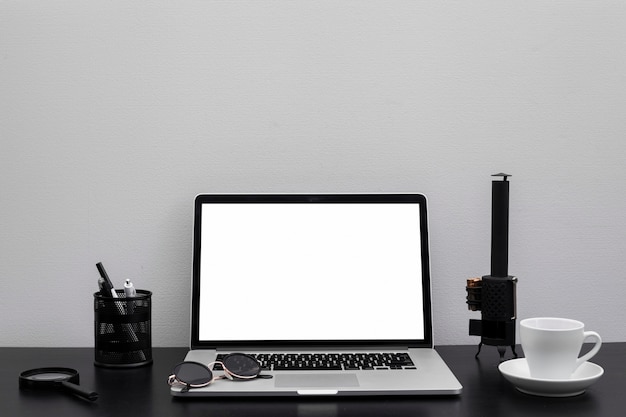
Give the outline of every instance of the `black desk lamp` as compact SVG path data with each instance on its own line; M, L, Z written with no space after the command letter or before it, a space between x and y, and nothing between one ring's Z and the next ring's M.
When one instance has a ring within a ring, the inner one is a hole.
M509 184L507 180L508 174L499 173L492 176L497 177L503 177L501 181L496 180L492 181L492 214L491 247L491 274L482 277L467 280L467 300L468 308L473 311L481 311L481 320L471 319L469 325L469 334L481 337L476 358L480 354L483 344L497 347L502 362L508 345L510 346L515 357L518 357L515 348L516 310L516 292L517 278L508 274L508 240L509 218Z

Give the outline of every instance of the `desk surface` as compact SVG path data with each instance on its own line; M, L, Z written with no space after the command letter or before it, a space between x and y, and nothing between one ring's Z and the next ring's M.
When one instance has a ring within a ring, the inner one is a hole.
M184 358L185 348L153 348L154 365L132 369L104 369L93 366L93 348L0 348L0 366L3 376L0 383L1 415L25 417L47 415L94 416L238 416L300 416L304 417L335 416L477 416L481 415L510 416L552 416L562 413L568 416L613 416L623 414L623 392L626 385L626 343L605 343L593 361L605 369L604 376L583 395L567 398L541 398L520 393L501 376L497 368L498 356L495 348L485 346L478 361L474 359L477 346L442 346L436 348L465 388L461 395L452 397L371 398L261 399L214 399L188 400L172 399L166 379L172 367ZM18 387L18 375L24 370L58 365L79 370L81 386L97 391L101 397L93 404L68 395L54 393L20 391Z

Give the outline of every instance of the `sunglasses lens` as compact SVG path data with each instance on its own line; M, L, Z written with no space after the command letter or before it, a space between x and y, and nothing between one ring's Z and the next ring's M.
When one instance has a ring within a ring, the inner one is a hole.
M208 384L212 379L212 373L209 368L202 364L194 362L184 362L179 364L174 368L173 373L179 381L189 385L199 385Z
M235 376L246 377L252 377L256 376L261 372L261 368L259 362L251 356L244 354L236 353L227 355L222 361L226 369Z

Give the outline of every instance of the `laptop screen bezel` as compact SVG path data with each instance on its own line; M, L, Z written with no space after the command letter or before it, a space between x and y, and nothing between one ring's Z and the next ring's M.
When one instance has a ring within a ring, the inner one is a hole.
M191 315L191 349L220 349L271 348L275 347L340 348L375 346L433 347L430 262L427 208L427 200L423 194L413 193L403 194L201 194L196 196L194 204ZM422 311L424 334L424 339L363 340L300 340L296 341L280 340L231 341L227 340L200 340L200 270L202 211L203 205L212 203L239 204L261 203L265 204L282 203L296 204L371 203L407 203L419 205L422 270Z

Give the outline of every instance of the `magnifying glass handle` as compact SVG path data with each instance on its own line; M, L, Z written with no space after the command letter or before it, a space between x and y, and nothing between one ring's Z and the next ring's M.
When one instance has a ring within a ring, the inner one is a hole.
M90 401L95 401L98 397L98 393L96 392L84 390L79 386L75 384L71 383L67 381L61 381L61 385L65 390L70 392L82 398L86 399Z

